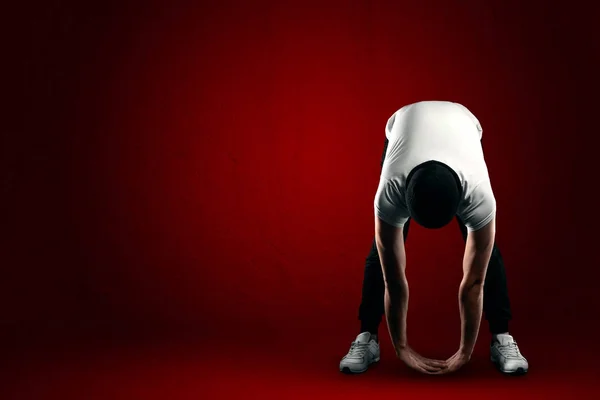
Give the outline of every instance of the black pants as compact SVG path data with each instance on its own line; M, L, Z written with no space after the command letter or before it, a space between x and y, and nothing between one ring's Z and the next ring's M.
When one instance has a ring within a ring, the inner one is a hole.
M491 334L508 332L508 322L511 318L511 313L504 264L500 252L495 243L488 266L484 287L484 300L483 309L485 318L488 322ZM369 255L366 259L362 292L362 298L359 310L359 319L361 323L361 332L368 331L372 333L377 333L380 323L385 312L384 307L384 300L385 290L383 274L375 240L374 238ZM457 221L464 240L467 238L467 228L457 216ZM405 242L407 240L410 221L410 217L403 229ZM386 138L381 163L382 167L384 161L388 143Z

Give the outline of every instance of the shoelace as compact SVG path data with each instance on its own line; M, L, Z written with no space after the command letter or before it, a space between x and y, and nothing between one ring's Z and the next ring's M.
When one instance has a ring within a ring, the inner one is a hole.
M516 342L512 342L505 345L500 345L498 346L500 351L505 357L510 358L517 358L521 357L519 350L517 346Z
M359 343L353 342L349 351L348 356L350 358L358 358L363 357L368 348L368 343Z

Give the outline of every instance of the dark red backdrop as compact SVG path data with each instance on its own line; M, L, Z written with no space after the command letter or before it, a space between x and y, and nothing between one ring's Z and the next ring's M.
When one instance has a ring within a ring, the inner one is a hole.
M170 1L169 5L49 2L15 13L10 26L9 123L2 133L2 276L0 280L0 317L5 331L24 337L115 329L124 332L192 332L235 339L257 337L268 327L269 337L287 342L302 338L311 330L335 338L342 353L356 333L363 265L373 234L372 208L387 117L404 104L425 99L446 99L463 103L479 117L484 128L484 146L498 205L498 242L506 260L516 335L592 334L600 273L595 255L596 199L587 192L597 181L592 140L596 135L598 47L592 11L580 7L554 8L543 2L371 2L367 1L301 2L216 1L193 5ZM411 298L409 335L415 339L448 327L445 351L452 352L459 333L456 293L461 273L462 240L455 224L433 233L414 225L408 245Z

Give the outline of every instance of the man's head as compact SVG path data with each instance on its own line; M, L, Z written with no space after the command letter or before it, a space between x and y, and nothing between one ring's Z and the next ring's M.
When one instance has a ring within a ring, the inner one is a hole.
M462 193L460 181L455 172L445 164L435 161L429 161L415 167L408 176L407 183L407 205L411 218L416 222L426 228L433 229L441 228L450 222L456 214Z

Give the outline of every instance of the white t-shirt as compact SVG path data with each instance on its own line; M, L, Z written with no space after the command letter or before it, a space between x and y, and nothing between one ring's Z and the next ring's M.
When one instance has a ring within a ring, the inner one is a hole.
M446 101L424 101L404 106L389 118L386 127L386 136L389 141L377 191L374 202L376 216L391 225L402 228L410 216L405 202L406 188L406 179L413 168L426 161L435 160L448 165L459 177L462 187L462 197L456 214L470 231L478 230L492 220L496 211L496 205L481 144L482 128L478 120L467 108L460 104Z

